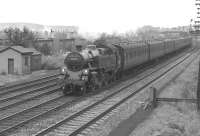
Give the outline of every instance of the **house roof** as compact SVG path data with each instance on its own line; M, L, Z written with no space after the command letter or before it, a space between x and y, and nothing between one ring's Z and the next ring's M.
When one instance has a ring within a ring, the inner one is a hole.
M8 46L0 46L0 52L1 52L8 48Z
M33 48L25 48L21 46L0 46L0 53L6 50L11 49L21 54L30 54L37 55L42 54Z
M10 48L22 54L29 54L29 53L31 54L34 53L27 48L25 48L21 46L10 46Z

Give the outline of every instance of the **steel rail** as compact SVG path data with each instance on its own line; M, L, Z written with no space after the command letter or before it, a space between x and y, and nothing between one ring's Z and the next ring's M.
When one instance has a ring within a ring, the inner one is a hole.
M36 84L41 82L43 80L56 77L60 75L59 73L55 73L57 74L53 74L43 77L37 78L22 82L15 84L8 85L1 87L0 88L0 93L2 92L6 92L4 91L8 92L10 89L10 91L15 90L19 90L27 87L28 86L32 86L36 85Z
M44 89L49 88L58 84L54 81L55 82L50 82L47 84L41 84L43 85L38 87L38 86L35 88L30 88L26 90L22 90L24 91L19 94L11 95L10 97L10 95L6 97L4 96L0 96L4 98L2 99L0 99L0 104L3 102L9 101L15 99L25 96L30 94L30 95L37 92L42 91Z
M53 89L50 89L46 90L42 90L44 91L39 94L34 96L31 96L27 98L20 100L14 103L8 104L0 107L0 111L5 110L7 109L15 106L26 102L29 101L40 98L41 97L52 94L52 93L60 91L61 90ZM59 89L60 89L60 87L56 87Z
M61 108L63 108L67 105L76 101L77 99L73 97L66 99L66 97L65 96L61 96L59 97L51 100L45 103L43 103L34 107L25 110L12 116L7 117L2 120L0 120L0 122L2 122L0 126L0 134L2 135L14 129L24 125L25 124L31 121L36 119L37 118L47 115L47 114L52 112ZM5 121L7 120L11 120L9 122ZM48 108L44 107L47 106ZM18 116L18 118L15 117ZM61 104L62 103L64 104Z

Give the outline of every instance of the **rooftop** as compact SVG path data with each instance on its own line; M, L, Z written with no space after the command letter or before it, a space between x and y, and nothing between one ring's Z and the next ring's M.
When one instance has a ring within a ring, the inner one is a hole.
M42 54L40 52L33 48L25 48L21 46L0 46L0 52L2 52L8 49L12 49L22 54L32 54L36 55L37 54Z

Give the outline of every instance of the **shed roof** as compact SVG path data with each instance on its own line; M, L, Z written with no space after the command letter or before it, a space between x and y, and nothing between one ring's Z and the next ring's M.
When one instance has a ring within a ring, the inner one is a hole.
M8 46L0 46L0 52L1 52L8 48Z
M30 54L28 53L32 54L33 52L27 48L25 48L21 46L12 46L8 47L22 54Z
M36 50L28 48L25 48L21 46L0 46L0 53L9 49L11 49L21 54L29 54L40 53L36 51Z

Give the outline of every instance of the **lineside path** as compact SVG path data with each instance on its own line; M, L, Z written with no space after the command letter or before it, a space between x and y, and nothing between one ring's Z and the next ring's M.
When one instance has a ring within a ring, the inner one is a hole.
M158 109L152 110L146 110L142 107L137 110L134 114L124 121L119 124L118 127L113 130L109 135L110 136L144 136L149 135L147 136L162 135L185 135L185 133L187 133L186 135L190 135L190 133L186 132L185 131L185 127L183 122L187 122L187 117L183 117L182 113L178 113L181 115L179 116L177 111L182 110L186 110L186 108L181 104L175 103L168 103L166 104L159 104ZM163 97L178 98L188 98L186 97L191 96L195 97L195 88L197 81L191 81L198 78L197 77L195 79L194 74L196 69L196 76L198 75L198 67L197 63L199 59L199 57L195 57L197 58L191 62L191 64L174 79L170 82L168 86L162 88L161 96ZM181 105L181 108L177 109L169 105ZM192 107L190 106L193 110L197 107L193 105ZM195 123L199 121L198 126L200 126L200 121L195 120ZM180 81L181 76L184 81ZM200 131L198 130L198 134L200 134ZM187 93L184 92L186 89ZM192 86L191 84L193 84L193 88ZM190 93L187 91L191 91ZM195 128L191 128L189 129L193 129ZM188 104L191 105L193 104Z

